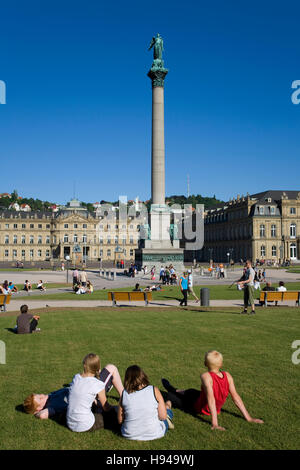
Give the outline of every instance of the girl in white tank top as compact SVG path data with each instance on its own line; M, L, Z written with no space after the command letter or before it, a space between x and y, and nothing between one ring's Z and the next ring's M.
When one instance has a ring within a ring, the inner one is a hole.
M121 430L122 436L132 440L151 440L163 437L168 429L175 427L172 423L173 413L171 409L171 402L165 403L161 394L158 388L150 385L148 378L139 366L133 365L126 370L124 382L124 390L120 401L118 413L118 419L121 426Z

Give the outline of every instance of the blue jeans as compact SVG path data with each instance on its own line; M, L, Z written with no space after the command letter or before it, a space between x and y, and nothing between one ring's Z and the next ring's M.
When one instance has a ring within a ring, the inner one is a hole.
M170 419L172 420L173 418L173 412L172 410L168 408L167 410L167 414ZM166 429L165 434L168 431L169 427L168 421L166 420L163 421L166 427Z

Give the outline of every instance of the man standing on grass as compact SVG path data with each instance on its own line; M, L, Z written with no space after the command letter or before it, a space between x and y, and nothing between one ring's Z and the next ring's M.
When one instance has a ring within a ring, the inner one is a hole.
M183 295L183 298L180 303L180 307L181 306L184 304L186 307L187 305L188 285L188 281L187 274L185 271L180 279L180 288Z
M255 315L255 293L254 284L255 272L252 266L252 262L248 259L246 262L246 267L245 278L243 281L239 281L238 284L242 287L244 288L244 310L240 313L247 314L248 303L250 303L252 309L250 313Z

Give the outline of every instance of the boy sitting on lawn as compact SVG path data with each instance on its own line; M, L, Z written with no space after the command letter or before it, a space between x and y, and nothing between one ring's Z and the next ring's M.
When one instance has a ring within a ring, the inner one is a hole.
M170 400L174 407L180 408L189 413L194 414L202 414L211 416L212 422L211 429L215 429L225 431L224 427L219 426L218 421L218 417L229 393L230 393L234 403L248 422L263 424L261 419L252 418L248 412L241 398L236 391L232 376L227 372L220 370L223 364L223 358L222 354L214 350L206 353L204 364L209 370L201 375L201 391L193 389L183 390L179 390L172 386L166 379L162 379L162 383L164 387L168 392L167 400Z

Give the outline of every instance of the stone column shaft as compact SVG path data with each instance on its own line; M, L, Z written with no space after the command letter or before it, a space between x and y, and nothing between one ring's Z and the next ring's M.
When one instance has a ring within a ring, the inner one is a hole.
M165 205L165 153L164 130L164 88L159 86L152 88L152 204L157 205Z

